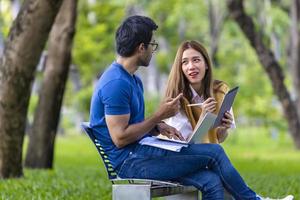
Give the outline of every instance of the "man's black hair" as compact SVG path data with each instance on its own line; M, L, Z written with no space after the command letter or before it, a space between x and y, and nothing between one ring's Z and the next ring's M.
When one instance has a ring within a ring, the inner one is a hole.
M154 21L148 17L135 15L135 16L128 17L119 27L116 32L115 38L116 40L116 45L117 53L123 57L127 57L131 56L134 52L137 46L141 44L142 43L144 43L146 48L148 47L149 42L151 42L153 31L155 31L158 27Z

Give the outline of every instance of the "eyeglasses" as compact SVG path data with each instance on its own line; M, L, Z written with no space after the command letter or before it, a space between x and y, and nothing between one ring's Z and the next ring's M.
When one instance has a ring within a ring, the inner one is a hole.
M148 44L152 45L152 50L155 51L156 51L158 47L158 43L156 42L149 42Z

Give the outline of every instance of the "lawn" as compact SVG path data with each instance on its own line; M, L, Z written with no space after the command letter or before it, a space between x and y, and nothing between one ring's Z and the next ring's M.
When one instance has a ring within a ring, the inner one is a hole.
M92 144L85 135L77 135L71 135L59 136L56 143L55 156L55 166L54 170L24 170L25 178L5 180L0 181L0 198L13 200L20 199L97 199L106 200L111 199L111 187L110 183L107 179L105 171L101 161L97 154L96 150ZM281 197L287 194L293 194L296 200L300 198L300 151L295 151L290 138L285 135L280 135L271 140L266 129L262 129L238 128L236 132L233 132L223 146L234 164L240 172L250 187L264 196L277 197Z

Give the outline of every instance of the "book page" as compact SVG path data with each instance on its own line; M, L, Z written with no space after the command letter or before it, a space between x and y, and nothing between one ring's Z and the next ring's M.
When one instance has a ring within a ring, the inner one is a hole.
M197 125L196 125L192 135L191 136L188 141L189 143L191 142L196 143L200 143L205 135L206 135L215 122L215 121L217 117L215 114L208 112L208 114L207 112L203 118L198 120Z

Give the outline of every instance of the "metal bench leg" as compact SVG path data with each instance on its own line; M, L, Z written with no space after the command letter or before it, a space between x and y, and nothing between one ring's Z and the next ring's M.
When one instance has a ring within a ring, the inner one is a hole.
M150 185L143 185L125 184L119 185L115 184L117 185L112 185L112 199L115 200L151 200Z
M199 200L199 195L198 193L200 192L196 191L194 191L192 192L179 194L166 197L164 198L167 200Z

